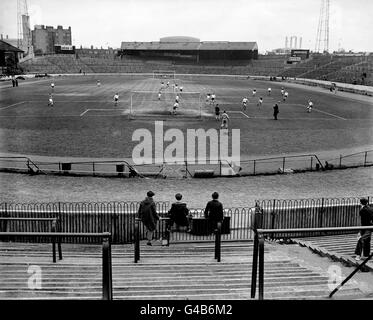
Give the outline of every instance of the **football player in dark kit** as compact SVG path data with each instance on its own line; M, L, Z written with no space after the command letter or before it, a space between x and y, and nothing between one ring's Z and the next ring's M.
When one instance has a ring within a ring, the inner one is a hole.
M279 112L279 108L278 103L276 103L273 108L274 110L273 114L274 118L274 120L277 120L277 116Z

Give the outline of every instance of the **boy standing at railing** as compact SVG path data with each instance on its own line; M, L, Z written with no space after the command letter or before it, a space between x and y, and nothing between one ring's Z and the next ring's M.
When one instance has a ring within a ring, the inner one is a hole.
M147 245L151 246L152 244L151 242L153 238L153 234L156 228L157 221L159 220L159 217L156 211L156 206L154 200L153 201L154 192L150 191L147 192L147 197L140 204L140 206L138 210L138 215L141 220L145 226L146 227Z
M208 202L204 211L204 214L205 218L209 220L209 224L212 229L211 231L215 230L217 227L218 222L223 222L224 214L223 207L222 203L218 200L219 196L220 195L216 192L215 191L212 195L212 200Z
M355 252L357 261L370 255L371 234L371 230L360 230L358 237L358 242L356 246ZM368 204L368 199L362 198L360 200L361 208L359 212L360 217L362 226L373 226L373 210ZM362 255L363 252L363 257Z
M182 195L178 192L175 196L175 197L177 201L176 202L172 204L171 208L168 213L170 218L170 226L171 228L174 224L177 231L180 231L181 228L185 228L188 233L190 230L188 217L189 211L187 207L186 203L181 202L182 198Z

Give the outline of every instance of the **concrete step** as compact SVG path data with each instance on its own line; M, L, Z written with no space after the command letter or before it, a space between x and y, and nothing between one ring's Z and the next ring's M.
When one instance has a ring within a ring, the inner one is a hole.
M157 246L145 247L137 264L133 262L133 248L128 246L127 253L118 246L113 246L115 253L112 260L113 270L113 291L115 299L250 299L252 259L252 247L230 245L225 248L226 252L220 263L213 259L213 246L209 244L198 244L192 243L173 248ZM79 253L79 246L73 245L71 251L65 250L64 259L54 264L51 262L50 245L39 245L34 247L35 251L29 254L25 251L5 252L0 245L0 299L86 299L90 298L101 299L102 293L101 246L80 246L83 250ZM266 246L264 279L265 297L276 299L283 297L306 299L313 297L323 298L329 294L328 285L328 275L319 273L302 266L285 255L277 253L270 245ZM27 270L29 264L36 264L42 268L42 290L31 290L27 288L28 275ZM350 296L356 295L360 290L350 285L345 288ZM18 243L15 247L20 249Z

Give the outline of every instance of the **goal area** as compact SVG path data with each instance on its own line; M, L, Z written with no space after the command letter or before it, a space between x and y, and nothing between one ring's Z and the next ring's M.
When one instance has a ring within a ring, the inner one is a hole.
M175 71L173 70L153 70L153 78L158 79L175 79Z
M143 117L155 117L164 116L198 118L202 118L202 108L203 104L202 93L198 92L174 92L160 91L160 97L158 91L132 91L130 98L130 118ZM178 98L178 107L174 115L173 108L177 98Z

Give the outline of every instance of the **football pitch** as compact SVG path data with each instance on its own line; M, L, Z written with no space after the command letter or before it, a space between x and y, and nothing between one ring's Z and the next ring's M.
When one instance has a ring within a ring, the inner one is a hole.
M164 129L177 128L184 132L188 129L219 129L221 123L215 120L214 106L205 101L207 93L216 93L216 101L221 111L225 110L230 118L229 129L240 129L240 141L241 159L258 156L312 153L328 150L335 150L336 154L343 149L368 148L373 145L373 106L372 99L351 94L334 94L329 91L293 85L285 82L275 82L246 79L213 78L203 77L187 77L176 79L155 79L144 76L99 75L64 76L38 80L31 79L19 82L19 87L13 88L8 82L0 85L0 153L65 157L118 158L130 158L137 141L132 141L133 132L137 129L142 128L154 131L154 121L164 121ZM280 111L277 122L273 117L273 105L278 102ZM177 93L180 100L176 115L171 114ZM290 94L286 101L282 101L281 86ZM163 86L160 100L158 94L162 86L160 81L170 81L170 87ZM245 95L249 101L246 110L242 109L241 101ZM183 92L176 93L173 88L174 82L183 87ZM48 98L51 91L54 99L54 107L48 107ZM308 100L312 100L314 106L311 113L306 112ZM119 93L119 100L116 105L113 98L115 93ZM259 108L257 104L259 97L263 97L263 103ZM50 85L52 81L56 84L53 92ZM257 92L255 97L251 96L254 88ZM272 88L271 95L268 95L268 87ZM100 79L100 87L96 84Z

